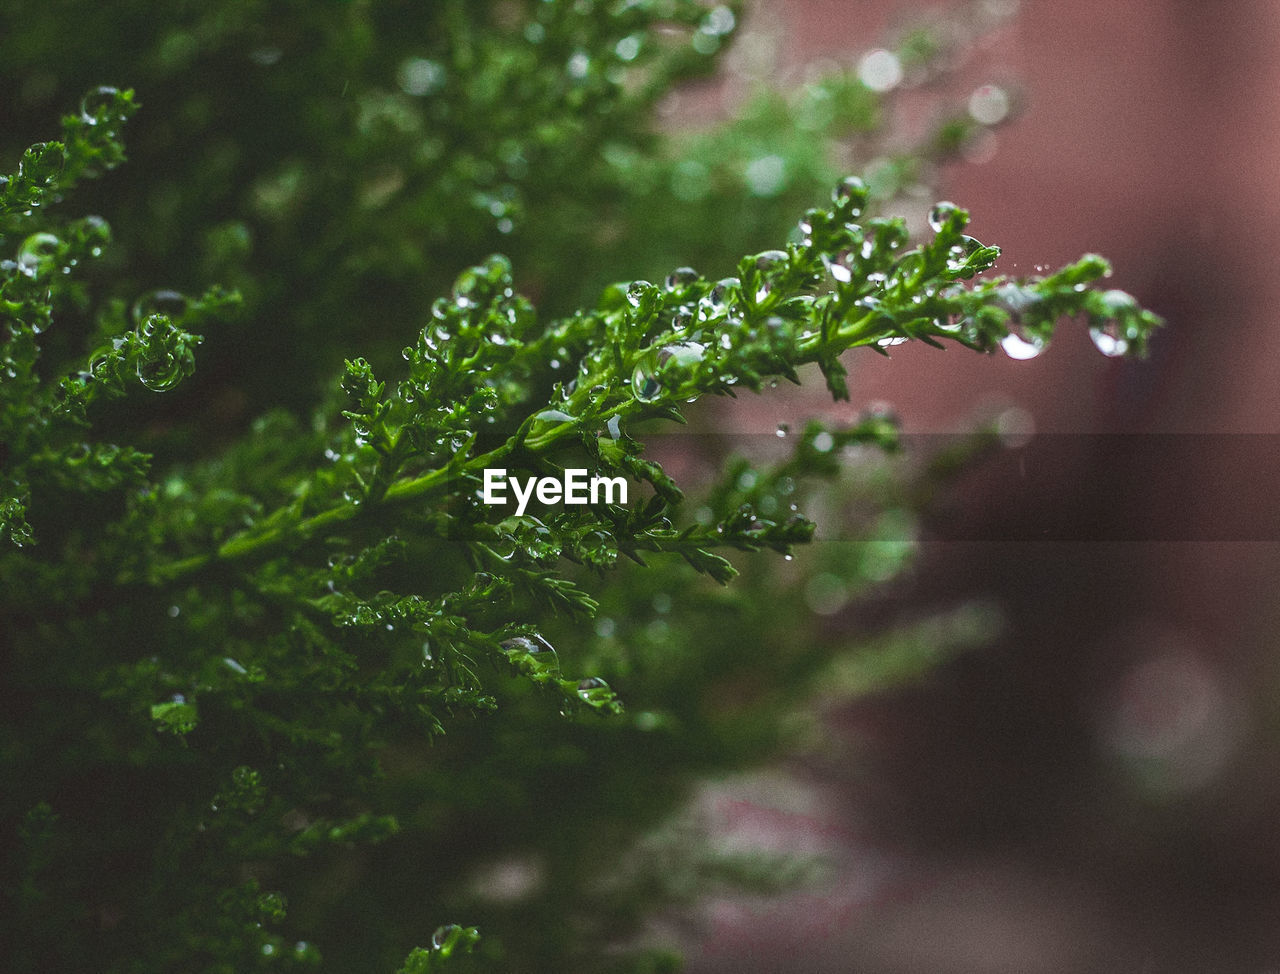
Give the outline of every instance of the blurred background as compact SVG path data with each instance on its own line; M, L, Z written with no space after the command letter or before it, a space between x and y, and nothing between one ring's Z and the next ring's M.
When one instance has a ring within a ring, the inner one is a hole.
M1260 0L1224 4L1023 0L1015 17L981 43L958 71L968 90L995 83L1014 93L1014 115L967 159L944 166L937 194L972 210L972 232L1005 248L997 269L1017 276L1096 250L1114 262L1114 282L1168 320L1144 363L1100 357L1082 326L1063 323L1051 347L1032 361L963 356L914 345L851 360L852 403L834 409L819 390L796 392L781 415L775 400L756 404L754 432L808 414L847 416L877 399L892 402L917 447L1011 406L1022 430L1035 430L1018 463L974 473L960 494L961 537L924 534L916 571L884 594L899 607L980 597L999 606L1007 625L993 645L946 662L915 687L832 708L827 721L840 746L824 760L789 771L797 792L781 797L756 782L710 794L708 807L731 834L826 847L842 865L827 897L799 896L782 903L725 902L693 971L1262 971L1280 968L1280 768L1276 716L1276 479L1280 418L1275 371L1280 280L1274 272L1276 226L1280 224L1280 5ZM782 76L822 58L848 65L938 6L875 1L792 0L754 5L742 45L759 44ZM731 80L707 91L697 110L731 110L737 85ZM908 132L919 110L908 91L895 103ZM871 621L845 614L840 621L855 630Z

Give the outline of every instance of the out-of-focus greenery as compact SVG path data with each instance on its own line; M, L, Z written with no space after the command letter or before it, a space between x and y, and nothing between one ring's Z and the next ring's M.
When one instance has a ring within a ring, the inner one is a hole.
M751 552L785 554L812 537L813 484L838 479L846 449L895 446L894 424L877 413L848 429L805 428L777 463L733 463L699 501L688 501L640 442L701 396L759 389L816 362L835 396L846 396L840 353L916 339L988 350L1009 339L1043 343L1061 315L1083 314L1111 349L1140 350L1156 319L1119 292L1092 289L1107 265L1093 256L1036 281L987 277L998 251L965 235L965 211L939 203L928 239L912 247L901 219L864 214L874 196L858 178L833 182L832 137L876 130L882 101L851 72L787 95L765 94L736 122L713 133L659 136L651 114L670 86L709 72L742 11L683 1L332 3L0 4L4 180L0 185L0 794L5 970L143 972L272 970L671 970L672 954L643 944L646 918L727 875L767 886L767 871L690 848L678 872L647 868L636 844L668 818L698 776L756 762L778 749L816 674L858 689L907 675L929 657L898 638L888 654L834 671L813 619L901 567L914 492L876 480L861 495L871 515L843 530L875 544L831 545L809 576L768 571ZM579 466L630 480L632 501L521 515L478 502L482 469L499 465L525 476ZM894 173L958 144L956 122ZM664 269L691 259L737 271L733 278ZM901 52L907 67L933 50L916 37Z

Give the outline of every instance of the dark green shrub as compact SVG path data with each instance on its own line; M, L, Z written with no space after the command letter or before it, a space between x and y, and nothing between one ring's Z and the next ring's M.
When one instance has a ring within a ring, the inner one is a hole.
M836 477L845 445L895 443L888 417L792 436L792 457L762 470L740 462L693 505L639 442L700 397L758 390L815 362L834 396L846 397L840 354L915 339L988 351L1003 341L1044 342L1061 316L1083 316L1115 345L1140 352L1156 319L1120 292L1093 289L1108 267L1093 255L1042 279L986 277L999 252L965 235L966 212L938 203L928 238L912 245L902 220L878 215L862 180L845 178L826 200L813 192L829 163L798 147L787 180L753 196L724 174L784 132L785 110L767 97L740 122L679 154L648 126L653 104L672 84L708 70L737 10L682 2L580 2L235 4L169 11L147 4L5 5L0 33L9 140L35 137L55 107L76 104L57 139L27 148L0 190L0 639L3 901L10 971L432 970L470 964L511 971L663 969L667 956L636 947L645 916L725 872L751 882L750 866L682 847L679 871L645 864L636 842L667 819L697 775L758 760L784 738L781 720L829 658L796 591L746 559L740 582L726 552L789 551L814 533L797 509L813 481ZM501 467L522 478L580 468L628 481L630 502L544 508L519 516L482 502L483 470ZM875 127L878 98L851 77L827 81L821 132ZM720 256L756 250L718 281L684 269L659 277L674 255ZM870 574L855 550L829 569L851 587ZM789 241L779 208L810 205ZM603 287L627 262L652 278Z

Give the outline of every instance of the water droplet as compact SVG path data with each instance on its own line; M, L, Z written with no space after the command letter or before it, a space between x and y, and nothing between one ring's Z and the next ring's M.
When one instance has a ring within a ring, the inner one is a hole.
M155 358L139 360L136 367L137 376L143 385L152 391L163 392L174 388L182 379L186 371L183 357L167 351Z
M432 948L438 950L442 949L453 933L459 929L458 924L448 924L438 927L433 933L431 939Z
M611 697L611 691L606 681L597 677L582 679L577 685L577 696L589 704L603 703Z
M852 281L853 275L851 264L853 259L852 253L847 251L837 256L834 260L828 258L824 255L823 260L832 278L841 283L848 283Z
M1000 340L1000 346L1009 357L1016 360L1028 360L1036 357L1043 351L1047 343L1037 336L1029 335L1025 338L1011 331Z
M696 282L699 278L698 272L691 267L684 266L674 269L666 278L664 284L668 291L680 289Z
M30 278L35 278L49 270L61 242L56 235L44 232L29 235L20 246L17 255L17 271Z
M781 250L768 250L757 255L755 262L756 268L765 274L772 273L784 268L789 262L788 254Z
M23 154L18 165L18 176L27 178L37 185L44 186L50 185L61 171L65 163L65 154L61 145L57 143L45 142L32 145ZM23 216L32 216L32 208L40 206L38 199L31 199L29 203L29 208L23 211Z
M901 63L896 55L885 49L877 49L867 53L860 61L858 69L859 80L869 89L876 92L887 92L898 86L902 80L903 74Z
M830 452L834 445L834 438L829 432L823 431L815 435L813 442L813 447L816 452L823 453Z
M487 294L489 282L502 273L502 268L472 267L461 272L455 280L451 293L454 305L462 311L478 306Z
M726 278L720 280L700 302L700 310L704 319L711 319L728 313L731 308L734 295L740 289L741 283L738 278Z
M142 295L134 303L131 310L133 319L137 325L144 325L152 315L163 315L175 320L185 314L189 304L188 299L178 291L167 289L158 289Z
M668 368L687 369L701 362L705 349L704 345L694 342L683 342L669 345L656 349L651 349L643 356L633 372L632 385L634 397L643 402L653 401L660 395L663 384L659 375Z
M638 308L643 300L645 295L657 289L650 282L642 280L637 280L629 285L627 289L626 296L628 303L634 308Z
M789 265L789 257L785 251L777 250L770 250L758 254L755 260L755 266L761 275L755 296L757 302L763 301L771 291L773 284L771 277L775 276L785 270Z
M1003 284L996 289L993 301L994 305L1002 309L1008 313L1013 321L1019 322L1025 313L1036 305L1040 299L1035 291L1015 284Z
M504 649L510 651L516 651L535 655L543 653L555 653L554 647L543 637L535 633L530 635L521 635L502 641L499 645Z
M1118 290L1108 290L1100 296L1107 313L1107 317L1090 315L1090 336L1098 350L1108 357L1120 357L1129 351L1129 341L1119 318L1137 311L1138 306L1136 300L1126 292Z
M82 98L80 105L80 117L86 124L95 125L104 120L108 111L112 107L119 92L117 88L109 86L100 86L92 89Z
M856 176L848 176L841 180L836 186L833 192L833 201L840 207L850 209L853 216L860 215L869 198L869 191L864 181Z
M1121 333L1118 323L1113 320L1091 325L1089 329L1090 336L1096 348L1104 355L1108 357L1121 357L1128 351L1129 345L1128 341Z
M936 233L941 231L947 222L958 209L955 203L947 201L942 201L937 203L931 208L928 219L930 228Z
M1047 346L1047 340L1033 333L1023 331L1020 327L1024 314L1038 303L1040 298L1034 291L1016 284L1005 284L996 289L993 304L1007 312L1010 317L1010 333L1000 340L1001 347L1012 359L1025 360L1037 357Z

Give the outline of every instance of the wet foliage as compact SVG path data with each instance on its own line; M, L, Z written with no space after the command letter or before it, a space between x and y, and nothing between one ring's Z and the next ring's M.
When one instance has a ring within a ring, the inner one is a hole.
M858 176L817 192L828 165L747 164L747 187L689 189L694 170L646 121L665 90L709 68L734 27L737 9L684 2L579 3L239 4L160 14L148 3L88 7L69 40L62 5L0 7L0 61L19 95L13 117L80 87L55 138L18 150L0 183L0 797L9 971L205 971L668 970L677 961L643 937L645 918L727 876L768 884L748 868L691 848L682 873L655 876L633 852L678 806L695 776L760 760L786 738L785 718L832 658L810 612L894 572L858 546L825 555L820 592L758 566L814 537L803 506L839 477L850 451L896 447L894 422L879 412L844 430L806 426L771 463L733 462L692 501L644 445L703 398L762 391L814 363L835 398L849 397L841 355L917 341L1027 357L1043 348L1063 316L1084 319L1106 354L1140 353L1157 320L1126 295L1099 287L1108 265L1093 255L1041 278L1009 280L990 274L1000 251L966 234L967 212L939 202L917 241ZM484 469L558 478L569 467L627 479L630 501L513 512L481 502ZM629 226L657 252L653 228L666 212L683 252L719 249L730 277L689 269L607 285ZM807 198L787 222L759 217L772 249L732 254L714 207L768 208L787 196ZM830 82L825 122L873 126L880 92L852 76ZM786 132L786 110L765 98L719 145ZM879 511L911 518L910 494L875 480L862 489ZM846 528L864 540L895 530L875 518Z

